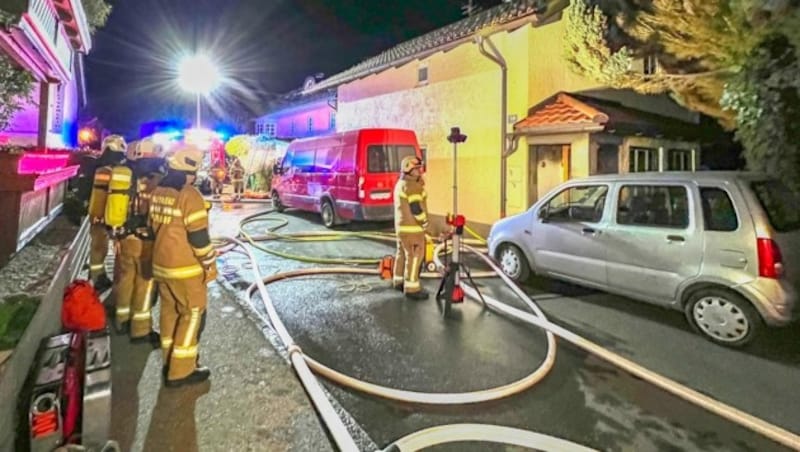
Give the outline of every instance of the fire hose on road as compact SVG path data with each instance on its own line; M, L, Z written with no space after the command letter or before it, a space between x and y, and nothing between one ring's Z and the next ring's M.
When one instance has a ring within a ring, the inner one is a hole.
M250 262L256 280L246 291L253 311L262 321L272 326L287 349L292 364L340 450L357 450L356 444L328 399L314 373L323 376L333 382L371 395L400 402L430 405L457 405L477 403L500 399L527 390L543 379L554 365L556 353L556 336L684 400L790 448L800 449L800 436L703 394L635 363L549 321L536 303L505 275L489 257L470 245L465 245L465 249L476 255L488 265L491 271L476 273L472 277L500 277L513 292L523 301L533 314L520 310L478 291L476 287L460 283L467 297L503 313L545 330L547 341L547 352L544 359L535 370L521 379L499 387L464 393L426 393L392 388L354 378L329 367L304 354L301 348L296 344L278 315L266 288L270 284L288 279L320 275L341 274L379 276L379 270L374 268L344 267L307 268L283 272L267 277L261 276L254 254L243 241L233 238L221 238L229 244L221 246L227 251L239 246ZM568 441L529 431L488 424L455 424L435 427L412 433L388 446L385 451L417 450L450 442L473 441L493 442L534 448L540 450L593 450ZM361 264L378 263L379 259L317 258L283 253L258 245L257 241L270 240L309 241L366 238L376 240L394 240L394 236L383 233L365 232L313 232L286 234L276 234L273 227L265 236L253 236L243 230L243 226L263 216L265 211L246 218L240 225L241 236L252 246L274 255L315 263ZM253 305L255 292L259 294L266 316ZM434 253L438 268L444 267L438 256L445 251L441 243ZM431 279L441 279L440 273L426 272L421 276Z
M520 380L497 388L465 393L423 393L390 388L356 379L330 368L306 355L294 341L277 313L265 285L279 281L299 277L326 274L345 274L378 275L378 270L341 267L303 269L280 273L264 278L260 274L255 257L242 241L230 238L226 240L241 246L250 261L256 280L247 290L249 299L258 291L267 315L263 315L258 309L253 309L262 321L272 325L289 352L290 360L340 450L357 450L357 446L322 389L313 371L340 385L387 399L422 404L463 404L484 402L509 396L532 387L548 373L554 362L556 346L554 334L592 354L689 402L791 448L800 448L800 436L700 393L643 367L584 338L548 321L536 304L487 257L468 246L468 250L479 255L532 311L535 315L517 309L486 295L480 295L475 288L464 285L465 295L474 300L483 299L487 306L544 329L547 333L548 351L545 359L534 372ZM474 440L518 445L543 450L592 450L577 444L529 431L485 424L457 424L437 427L413 433L395 442L384 450L417 450L443 443Z

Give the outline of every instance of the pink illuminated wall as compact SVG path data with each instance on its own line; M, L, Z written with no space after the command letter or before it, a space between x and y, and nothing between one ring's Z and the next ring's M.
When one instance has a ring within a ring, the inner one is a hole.
M331 124L331 115L335 115L335 111L328 103L326 99L311 101L310 103L276 111L257 119L255 123L271 123L276 125L275 134L277 138L298 138L323 135L335 132L335 122ZM309 128L309 118L311 122L311 128Z

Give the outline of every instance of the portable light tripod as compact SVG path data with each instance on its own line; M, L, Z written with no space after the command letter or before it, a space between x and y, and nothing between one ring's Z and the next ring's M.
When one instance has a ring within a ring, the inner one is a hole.
M464 216L458 214L457 191L457 145L466 141L467 136L462 134L459 127L453 127L450 134L447 138L449 142L453 144L453 214L448 214L447 223L456 229L452 239L453 241L451 258L446 267L436 295L436 300L441 312L445 317L450 313L452 303L462 303L464 299L464 293L460 285L460 273L461 267L460 254L463 232L466 221ZM445 250L447 244L445 240Z

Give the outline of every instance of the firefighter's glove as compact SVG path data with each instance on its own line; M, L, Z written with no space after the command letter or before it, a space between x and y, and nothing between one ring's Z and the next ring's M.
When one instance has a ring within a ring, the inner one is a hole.
M150 241L154 240L154 233L150 227L145 226L143 227L139 227L135 229L134 233L136 237L142 240Z
M216 280L218 275L217 268L215 263L209 266L204 267L204 284L208 284Z

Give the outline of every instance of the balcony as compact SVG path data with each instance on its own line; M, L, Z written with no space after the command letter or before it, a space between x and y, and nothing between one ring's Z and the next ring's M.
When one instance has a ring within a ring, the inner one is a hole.
M19 0L8 6L3 6L5 12L9 13L13 18L7 28L0 27L0 49L33 74L38 81L57 83L68 80L72 71L72 56L74 51L87 53L91 47L89 28L82 5L81 0Z

